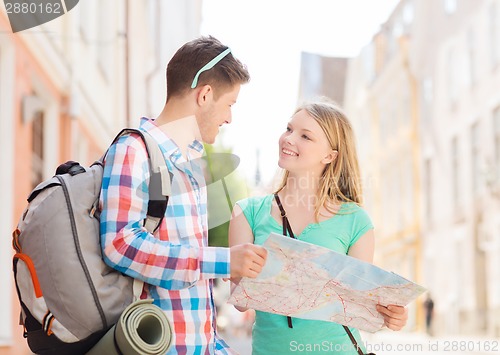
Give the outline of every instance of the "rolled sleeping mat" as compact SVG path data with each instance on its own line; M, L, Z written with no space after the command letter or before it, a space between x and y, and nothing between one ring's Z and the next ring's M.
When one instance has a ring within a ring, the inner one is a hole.
M129 305L122 313L118 321L104 336L86 355L148 355L165 354L171 345L172 341L172 328L168 319L162 310L157 306L152 304L152 300L139 300Z

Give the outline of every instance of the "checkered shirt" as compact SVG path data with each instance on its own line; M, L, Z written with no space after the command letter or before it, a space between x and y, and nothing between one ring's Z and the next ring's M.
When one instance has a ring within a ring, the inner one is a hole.
M155 304L161 308L174 325L174 343L167 354L226 354L232 352L216 332L215 309L212 291L213 278L230 277L230 259L229 248L208 247L207 196L205 182L199 159L192 159L203 153L203 145L196 139L188 148L187 159L183 157L179 148L151 119L142 118L139 129L148 132L159 144L169 170L172 174L172 191L162 223L154 234L149 234L143 226L148 206L148 187L150 176L148 157L144 143L137 134L124 136L111 146L106 157L101 194L101 243L104 260L112 267L127 275L146 282L141 298L152 298Z

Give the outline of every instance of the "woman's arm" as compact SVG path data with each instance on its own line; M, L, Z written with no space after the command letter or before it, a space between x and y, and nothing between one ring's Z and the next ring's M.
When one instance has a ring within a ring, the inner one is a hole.
M253 244L254 240L253 233L249 224L240 206L236 204L233 209L231 220L230 220L228 236L229 240L229 247L241 244L249 243Z
M377 305L377 310L384 318L384 323L389 329L397 331L403 328L406 324L408 317L408 310L406 307L395 305L389 305L386 307L381 305ZM372 228L362 236L360 238L356 243L349 248L348 255L373 264L374 246L374 233Z
M373 263L374 250L374 246L375 242L374 233L373 229L370 229L355 242L355 244L350 247L347 255L364 261L369 263Z

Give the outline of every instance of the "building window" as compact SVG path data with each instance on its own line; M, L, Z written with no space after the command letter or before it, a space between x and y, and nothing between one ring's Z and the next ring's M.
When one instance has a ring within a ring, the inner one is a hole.
M498 22L500 21L499 14L498 16L499 7L497 2L492 2L491 7L489 13L489 22L490 44L490 51L492 67L495 68L499 64L500 60L500 26Z
M161 31L160 27L161 21L160 22L161 10L161 4L160 0L149 0L146 5L147 11L147 20L149 33L149 37L156 40L160 37Z
M111 3L108 1L102 1L99 6L94 9L96 11L95 16L97 20L97 26L96 30L99 38L101 39L98 44L97 57L98 66L105 80L109 80L111 75L112 65L112 60L113 48L116 41L112 26L113 18L113 12L110 7Z
M467 51L468 69L468 73L467 80L469 85L472 86L475 84L476 80L476 72L475 67L476 63L475 54L476 53L475 46L475 42L476 42L474 33L472 29L467 31Z
M452 138L451 145L451 164L452 196L453 211L455 212L459 211L460 205L461 193L459 185L460 185L459 172L460 172L459 167L460 158L459 151L459 141L457 136Z
M446 13L451 15L452 14L456 12L457 8L457 0L442 0L444 1L443 6L444 4L444 10Z
M402 196L404 196L405 208L403 209L405 226L411 225L415 219L415 191L414 176L415 170L414 163L413 159L407 159L402 163L404 164L402 173L402 183L401 181L403 187ZM411 156L411 149L408 156Z
M458 65L457 60L456 51L454 48L450 48L448 52L447 59L447 72L446 74L448 94L449 100L451 105L455 104L457 100L459 88L460 71L456 69L458 69Z
M496 179L496 180L500 180L500 106L497 106L493 112L494 134L495 165Z
M402 23L398 21L393 24L392 33L392 37L396 39L397 39L403 35L404 33L404 27Z
M421 83L421 87L420 96L421 97L420 104L420 109L422 120L426 126L428 125L431 120L431 109L433 101L433 82L431 78L427 77L428 78L423 79Z
M395 221L393 221L394 225L394 231L396 232L404 230L404 205L398 206L397 202L400 197L402 201L405 201L405 197L402 190L402 178L401 174L402 170L399 162L395 162L394 167L392 171L391 177L392 183L389 188L392 189L392 193L393 211L392 215L397 216Z
M392 137L391 131L394 124L393 116L394 118L392 104L385 101L380 103L379 119L380 121L380 138L383 145L387 145L389 141Z
M433 210L432 205L433 207L433 202L432 195L433 197L432 180L432 161L430 158L425 160L425 197L426 195L425 202L425 215L428 222L432 224L433 217L432 219Z
M428 77L424 79L423 84L423 96L425 101L428 105L432 104L433 98L433 82L432 78Z
M399 103L400 110L399 111L399 117L402 122L402 126L406 128L407 127L412 124L412 100L410 90L410 84L405 82L402 87L400 92L401 96Z
M39 183L43 181L43 168L44 148L43 150L44 142L44 137L43 133L44 129L44 116L43 111L37 111L32 122L32 173L31 177L32 187L36 187Z
M403 10L403 21L405 25L408 25L412 23L414 19L414 7L412 3L406 3Z
M470 135L471 168L472 178L472 190L474 194L479 191L480 173L480 163L479 158L480 160L479 151L480 153L479 144L479 123L477 122L471 126Z
M79 16L79 27L81 36L83 40L87 43L91 41L93 33L92 32L92 27L93 15L92 17L93 1L91 0L81 1L78 6Z
M366 76L367 82L370 83L375 79L376 75L376 57L375 53L376 49L375 46L377 45L373 42L363 49L362 58L364 73Z

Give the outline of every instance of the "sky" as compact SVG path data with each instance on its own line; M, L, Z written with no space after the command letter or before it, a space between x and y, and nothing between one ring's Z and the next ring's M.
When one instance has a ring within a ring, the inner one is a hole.
M242 86L238 101L233 107L233 119L231 124L223 126L216 144L222 144L233 148L233 153L240 157L239 173L252 182L255 175L257 150L259 150L259 167L264 185L268 185L279 170L277 165L278 155L278 140L298 103L298 89L300 69L300 55L302 51L337 57L356 57L371 40L382 24L386 21L399 0L204 0L201 32L205 35L213 35L231 48L234 55L247 65L251 78L250 83Z

